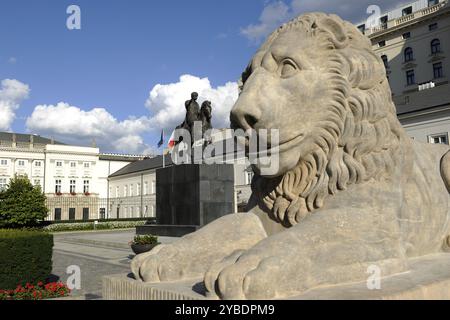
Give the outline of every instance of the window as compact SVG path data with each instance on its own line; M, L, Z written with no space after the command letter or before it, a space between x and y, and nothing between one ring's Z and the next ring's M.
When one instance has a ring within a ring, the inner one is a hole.
M411 33L409 32L407 32L403 34L402 37L404 39L409 39L411 37Z
M380 47L384 47L386 44L385 40L378 42L378 46Z
M40 188L41 184L40 179L35 179L34 182L34 186L39 186Z
M402 10L402 16L406 16L410 14L412 14L412 6L405 8Z
M252 171L248 171L247 173L246 171L246 184L251 184L253 177L253 173Z
M61 180L55 180L55 192L56 194L60 194L61 193L62 185Z
M148 206L145 206L144 209L144 213L143 217L149 217L148 214Z
M88 194L89 192L89 187L90 181L88 180L84 180L83 183L83 193Z
M7 178L0 178L0 192L6 190L7 188Z
M76 216L76 209L74 208L69 208L69 220L75 220Z
M18 162L18 166L23 167L25 166L25 161L23 160L19 160Z
M8 165L8 161L6 159L2 159L1 161L0 159L0 165L3 166L7 166Z
M148 195L149 194L148 191L148 182L145 182L144 185L144 195Z
M35 167L41 167L42 164L41 161L35 161L34 163Z
M76 181L74 180L70 180L70 193L73 194L76 192Z
M70 167L72 168L76 168L76 162L70 162Z
M83 208L83 220L89 220L89 208Z
M132 197L134 192L134 186L132 183L130 186L129 192L129 196Z
M388 59L386 55L382 55L381 58L384 64L384 66L386 69L389 68Z
M435 39L431 41L431 52L432 54L436 54L440 52L441 50L440 45L440 41L439 39Z
M444 77L443 76L443 71L442 62L437 63L433 64L433 71L434 77L435 79Z
M61 208L55 208L54 215L54 220L56 221L60 221L61 219L61 210L62 212Z
M409 96L405 96L405 104L409 104L410 102L410 97Z
M439 0L428 0L428 4L429 8L431 6L433 6L439 3Z
M126 184L124 187L124 192L123 193L124 197L127 197L128 193L128 187Z
M380 22L383 26L387 26L386 25L388 21L388 17L387 15L380 18Z
M429 31L432 31L437 29L438 28L438 24L437 23L433 23L429 25Z
M61 161L57 161L56 163L56 167L62 167L62 162Z
M365 34L365 28L366 30L365 25L366 24L361 24L363 25L360 25L357 27L361 33Z
M154 180L150 183L152 183L151 188L151 194L155 194L156 192L156 182Z
M139 196L140 196L141 186L141 184L139 183L137 184L136 195Z
M414 59L413 52L412 48L411 47L407 47L404 51L404 62L408 62L413 60Z
M116 186L116 198L119 198L120 196L119 186Z
M106 219L106 209L104 208L100 208L99 212L100 214L100 219Z
M410 70L406 71L407 84L408 86L411 85L415 84L415 75L414 70Z
M90 168L90 163L86 162L84 164L84 168L86 169Z
M448 134L444 133L446 134L442 134L432 135L428 137L429 141L429 143L436 144L444 144L448 145Z

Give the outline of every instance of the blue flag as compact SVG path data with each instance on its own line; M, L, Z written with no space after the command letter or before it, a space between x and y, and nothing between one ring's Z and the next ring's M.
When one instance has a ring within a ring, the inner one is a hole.
M164 131L162 129L160 141L158 143L158 148L159 148L163 145L164 141L164 139L163 135Z

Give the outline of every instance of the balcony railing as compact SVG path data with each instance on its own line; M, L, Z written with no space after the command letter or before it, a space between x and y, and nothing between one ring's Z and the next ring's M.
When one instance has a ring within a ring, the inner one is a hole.
M444 1L437 4L417 11L405 16L395 19L390 20L386 23L380 24L379 26L368 29L365 34L369 36L372 36L387 29L401 25L407 23L411 21L434 13L438 11L447 5L448 1Z

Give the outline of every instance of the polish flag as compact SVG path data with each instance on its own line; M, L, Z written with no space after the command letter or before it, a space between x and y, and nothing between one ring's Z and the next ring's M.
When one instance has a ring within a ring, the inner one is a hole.
M168 147L170 150L174 148L175 144L174 136L175 132L176 131L173 131L169 139L168 143Z

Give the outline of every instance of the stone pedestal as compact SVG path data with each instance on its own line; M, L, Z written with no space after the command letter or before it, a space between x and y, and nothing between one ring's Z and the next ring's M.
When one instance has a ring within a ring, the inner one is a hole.
M298 296L294 296L286 299L303 300L407 300L417 299L450 300L450 253L427 256L410 260L411 270L404 273L382 278L380 290L368 290L366 282L327 286L310 290ZM201 279L186 281L151 284L140 282L126 275L115 275L103 277L103 298L107 300L205 300L205 290Z
M195 231L199 228L227 214L235 212L234 197L234 170L233 165L223 164L208 165L204 164L183 164L156 170L156 212L157 224L137 227L137 234L154 234L162 236L181 236Z

